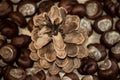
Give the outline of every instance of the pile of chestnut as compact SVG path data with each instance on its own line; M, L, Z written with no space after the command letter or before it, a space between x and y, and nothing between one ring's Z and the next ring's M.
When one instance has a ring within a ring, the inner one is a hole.
M30 74L28 69L33 67L34 63L29 57L30 52L29 48L28 48L31 41L31 36L21 31L23 30L27 30L31 32L33 28L33 22L32 17L33 19L34 15L39 14L43 12L48 12L53 5L58 5L59 7L63 7L67 10L68 14L77 15L81 18L80 27L85 28L87 31L89 37L90 37L95 34L92 33L94 33L100 35L99 42L100 43L94 43L94 39L90 44L87 45L89 52L89 56L82 59L81 61L81 65L77 70L80 75L82 75L81 80L115 80L120 80L120 68L119 64L120 60L120 0L83 0L83 3L79 3L79 0L27 0L0 0L0 78L4 80L80 80L80 78L79 78L77 74L73 72L71 73L66 73L61 79L60 75L51 75L42 70L40 70L34 73Z

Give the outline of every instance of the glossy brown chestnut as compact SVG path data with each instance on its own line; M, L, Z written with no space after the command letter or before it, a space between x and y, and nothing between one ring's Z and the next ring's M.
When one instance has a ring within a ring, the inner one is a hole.
M23 68L27 68L32 66L33 65L33 61L29 58L30 52L30 50L28 49L21 49L21 53L20 56L17 61L17 65Z
M0 48L3 47L6 42L6 40L0 39Z
M96 19L93 26L94 30L98 33L101 34L112 29L113 25L113 20L110 16L106 15L104 16L103 16L99 18Z
M98 73L99 78L100 76L100 80L113 80L117 77L119 68L117 63L115 59L107 59L103 61L99 66Z
M110 50L109 52L109 56L117 60L118 61L120 61L120 41L114 45Z
M26 80L46 80L46 76L44 71L42 70L40 71L39 71L35 74L31 75L27 75Z
M46 80L61 80L60 76L58 75L51 75L47 77Z
M81 18L85 16L86 14L86 9L84 4L78 4L74 6L71 12L71 14L76 15L77 15Z
M3 18L8 16L8 15L13 9L12 5L11 5L8 3L4 1L0 3L0 18Z
M28 47L28 46L31 41L31 40L30 36L26 35L21 35L14 37L11 42L12 44L18 48L24 47Z
M21 68L17 67L16 69L16 67L8 66L5 71L4 78L6 80L25 80L26 76L26 72Z
M103 8L101 3L99 1L95 0L89 0L85 3L86 7L86 17L90 19L95 19L101 16L103 12Z
M2 30L1 28L1 34L7 37L8 38L12 38L17 35L18 35L19 32L17 24L12 21L8 20L3 20L3 24L1 26Z
M54 4L55 3L51 0L47 0L45 1L44 1L39 4L38 11L39 14L43 12L48 12L50 9Z
M17 12L11 12L9 15L10 18L15 22L22 28L26 27L27 23L25 18L21 13L16 11Z
M0 67L0 80L3 75L3 69L4 68Z
M98 67L97 63L94 59L86 57L82 59L81 62L81 66L77 69L80 74L86 75L90 74L90 75L95 73L96 72Z
M51 1L56 2L60 2L62 0L48 0Z
M7 43L7 38L3 35L0 34L0 47L5 46L3 45Z
M72 11L73 7L74 6L79 3L76 1L78 0L61 0L59 4L59 6L65 8L68 12L69 13Z
M33 22L33 18L31 18L28 22L28 23L27 27L30 32L33 30L33 26L34 26Z
M17 4L21 2L23 0L5 0L13 4Z
M40 0L29 0L27 1L32 1L36 3L37 2L42 1Z
M92 43L87 46L89 51L89 57L95 59L96 61L100 61L105 59L107 55L106 49L102 44L96 43Z
M117 7L116 12L118 13L116 13L119 18L120 16L120 3Z
M10 44L8 44L6 45L2 47L1 47L0 51L0 55L4 62L9 63L7 64L12 63L15 61L15 60L17 56L17 52L16 48L12 45Z
M37 6L35 2L28 0L26 0L22 2L18 5L17 10L18 12L22 13L22 15L26 17L30 17L34 15L36 12Z
M81 19L80 23L80 27L86 29L87 31L88 36L91 36L93 32L92 25L92 23L87 19L83 19L85 18Z
M113 17L117 16L116 15L116 9L117 5L116 7L117 3L117 0L105 0L104 3L104 9L108 15L109 15Z
M116 30L118 30L120 33L120 19L116 22L115 26Z
M110 48L116 43L120 40L120 36L119 32L118 32L114 30L110 30L112 31L108 31L103 34L102 33L101 39L100 39L102 44L104 44L104 46L107 46L105 47Z
M65 74L62 78L62 80L79 80L79 78L77 74L73 72Z
M80 80L100 80L98 76L94 75L87 75L81 78L83 79Z

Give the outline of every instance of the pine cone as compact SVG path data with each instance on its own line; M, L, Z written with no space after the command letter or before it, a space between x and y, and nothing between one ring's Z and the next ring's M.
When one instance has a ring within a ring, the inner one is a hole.
M49 71L50 74L55 75L59 73L60 72L70 73L71 72L75 69L80 67L81 61L80 63L81 58L85 57L88 55L88 51L86 47L85 45L84 47L84 43L86 40L88 35L87 34L86 30L80 28L79 23L80 25L80 20L78 16L74 15L68 15L65 9L61 7L53 6L49 12L45 12L35 16L34 17L33 19L34 25L33 31L31 33L32 42L30 43L29 48L31 51L30 58L36 62L38 62L41 68Z

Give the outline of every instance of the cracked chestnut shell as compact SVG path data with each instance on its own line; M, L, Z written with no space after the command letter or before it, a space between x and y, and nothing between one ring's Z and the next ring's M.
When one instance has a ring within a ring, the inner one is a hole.
M96 61L100 61L105 59L107 55L106 48L105 49L104 45L97 43L92 43L87 46L89 51L89 57L95 59Z
M94 75L85 75L84 78L83 76L81 80L100 80L98 76Z
M36 12L37 7L36 3L32 1L27 0L22 2L18 5L17 10L18 12L22 13L22 15L26 17L30 17L34 15Z
M120 61L120 41L117 43L112 47L111 48L109 51L109 56L117 60L118 61Z
M28 47L28 46L31 41L31 40L30 36L26 35L25 35L21 34L23 35L19 35L15 37L13 37L13 39L11 41L12 44L18 48L24 47Z
M115 26L116 30L118 30L120 33L120 19L116 22Z
M98 71L98 76L101 78L99 79L106 80L113 80L117 77L119 68L117 63L115 59L107 59L103 61L99 66Z
M103 33L100 39L101 43L105 45L104 46L108 47L106 48L111 48L113 45L119 41L120 41L120 33L114 30L110 30L112 31L108 31L104 33Z
M27 23L25 18L21 13L16 11L17 12L11 12L9 15L10 18L22 28L25 28Z
M19 57L17 61L17 65L22 67L23 68L28 68L32 66L33 65L33 61L29 58L30 50L28 49L21 49L21 52Z
M95 0L89 0L85 3L86 7L86 17L90 19L95 19L101 16L103 12L103 8L101 3L99 1Z
M4 2L0 2L0 18L4 18L8 16L9 13L13 10L13 6L7 2L3 1Z
M0 51L0 55L4 62L9 63L9 64L14 62L17 56L17 52L16 48L12 45L10 44L8 44L6 45L2 47L1 47Z
M77 69L79 73L84 75L93 74L97 71L98 66L96 61L95 60L91 58L86 57L82 59L81 62L81 66Z
M110 16L106 15L104 16L103 16L99 18L96 19L93 26L94 30L98 33L101 34L112 29L113 25L113 20Z
M15 36L17 36L19 32L18 27L16 23L10 20L3 20L3 22L1 26L2 30L1 28L1 34L7 37L7 38L11 38L10 39L14 37Z
M8 66L5 70L4 79L7 80L25 80L26 76L26 74L25 70L19 67Z

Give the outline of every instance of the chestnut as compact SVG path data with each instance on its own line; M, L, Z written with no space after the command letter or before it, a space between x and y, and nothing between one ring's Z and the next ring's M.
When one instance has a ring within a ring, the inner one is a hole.
M113 80L117 77L119 68L117 63L116 60L111 58L112 59L107 59L100 63L99 67L98 68L98 75L100 78L100 80Z
M111 57L117 60L118 61L120 61L120 41L117 43L112 47L111 48L109 51L109 57Z
M22 28L26 27L27 22L26 21L25 17L19 12L15 11L17 12L11 12L9 15L10 18L14 21Z
M115 26L116 30L118 30L120 33L120 19L116 22Z
M79 80L79 78L77 74L73 72L69 73L66 73L62 78L62 80Z
M32 1L36 3L42 0L29 0L27 1Z
M36 73L32 75L27 75L27 76L25 80L46 80L46 76L44 71L42 70L40 71L39 71Z
M104 9L107 14L113 17L117 16L116 15L116 9L117 5L116 7L117 3L117 0L105 0L104 3Z
M1 26L1 34L7 37L7 38L11 38L10 39L17 35L18 35L19 32L17 24L10 20L3 20L3 24Z
M103 12L103 8L101 3L99 1L95 0L89 0L85 3L86 7L86 17L90 19L95 19L101 16Z
M31 18L28 22L27 27L30 32L33 30L34 23L33 22L33 18Z
M60 0L48 0L51 1L56 2L60 2Z
M7 38L5 36L1 35L0 36L0 48L4 46L7 42Z
M79 3L76 1L78 0L61 0L59 4L59 6L65 8L69 14L72 10L74 8L72 7Z
M17 35L19 36L13 37L13 39L11 41L12 44L18 48L24 47L28 47L28 46L31 41L31 40L30 36L21 34L22 35Z
M50 75L45 79L48 80L61 80L60 76L58 75Z
M90 75L95 73L96 72L98 67L97 62L93 59L88 57L84 57L86 58L81 59L81 66L77 69L80 74L86 75L90 74Z
M22 2L18 5L17 10L18 12L22 13L22 15L26 17L30 17L34 15L36 12L37 7L36 3L32 1L27 0Z
M120 16L120 3L117 7L116 12L118 13L116 13L119 18Z
M89 51L89 57L95 59L96 61L100 61L105 59L107 55L106 49L102 44L96 43L92 43L87 46Z
M88 36L91 36L93 32L92 25L92 23L87 19L83 19L85 18L81 19L80 23L80 27L86 29L87 31Z
M13 63L15 60L17 56L17 52L16 48L12 45L10 44L8 44L4 46L2 47L1 47L0 51L0 55L4 62L9 63Z
M3 75L3 69L4 68L0 67L0 80Z
M0 2L0 18L4 18L8 16L9 13L13 10L13 6L10 4L4 1L2 2Z
M101 43L105 45L103 46L107 46L105 47L110 48L116 43L120 40L120 36L119 32L118 32L114 30L110 30L112 31L108 31L103 34L102 35L100 39Z
M30 50L28 49L21 49L21 52L19 53L21 53L16 63L17 63L17 65L23 68L28 68L32 66L33 65L33 61L29 58L30 52Z
M7 80L25 80L26 76L26 74L25 70L19 67L8 66L5 70L4 79Z
M74 6L71 12L71 14L76 15L77 15L81 18L85 16L86 14L86 9L84 4L78 4Z
M6 40L0 39L0 48L4 46L6 44Z
M98 76L94 75L85 75L84 78L83 76L81 80L100 80Z
M48 12L50 9L54 4L55 3L51 1L53 0L45 0L47 1L43 1L39 4L38 11L39 14L43 12Z
M14 4L18 4L23 0L5 0L8 1L10 3Z
M113 25L113 20L110 16L106 15L105 15L101 17L96 19L93 26L94 30L98 33L101 34L112 29Z

